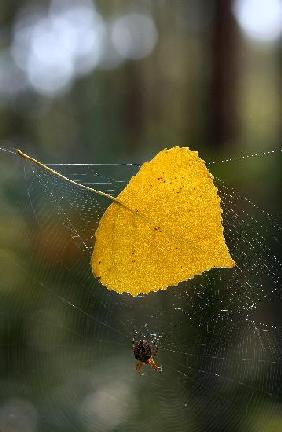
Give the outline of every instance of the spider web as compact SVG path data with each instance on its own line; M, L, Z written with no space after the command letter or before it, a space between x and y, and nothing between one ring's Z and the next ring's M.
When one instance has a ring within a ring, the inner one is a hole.
M102 287L92 274L89 263L96 229L99 219L109 204L107 200L59 179L23 161L25 180L18 210L25 218L24 248L15 270L24 274L25 296L18 299L13 298L14 316L19 318L23 328L21 340L4 352L4 357L12 363L8 390L0 394L7 400L12 400L17 409L25 412L19 401L28 400L38 429L44 431L183 431L256 431L281 430L282 420L279 404L282 400L281 320L278 315L281 298L281 265L279 254L281 229L279 220L227 184L222 177L215 179L222 201L226 242L237 265L233 270L216 269L167 290L133 298L128 295L119 295ZM115 195L119 193L132 175L138 171L138 164L61 164L57 169L71 179ZM145 338L160 348L155 361L164 368L160 375L146 367L141 378L134 373L135 362L131 350L131 340ZM272 152L241 157L263 157ZM0 411L0 430L5 417ZM11 383L17 376L17 391ZM234 161L228 158L218 165Z

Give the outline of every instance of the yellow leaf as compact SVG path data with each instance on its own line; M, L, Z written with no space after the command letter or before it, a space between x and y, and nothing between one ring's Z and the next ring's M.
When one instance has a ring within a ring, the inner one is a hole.
M115 202L109 206L100 221L96 234L96 240L92 257L92 271L106 287L119 293L127 292L134 296L173 286L213 268L232 268L235 264L229 253L223 234L220 200L212 176L207 169L203 160L198 157L198 153L187 148L174 147L160 152L149 162L143 164L136 176L132 177L128 185L116 199L124 205Z

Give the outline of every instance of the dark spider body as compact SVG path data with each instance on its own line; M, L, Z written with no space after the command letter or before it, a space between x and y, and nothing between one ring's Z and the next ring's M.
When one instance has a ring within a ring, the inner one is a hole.
M136 360L140 361L144 363L148 363L147 362L152 356L152 352L150 344L145 340L137 342L135 342L133 340L133 350Z
M147 341L146 340L134 341L133 339L132 343L133 343L132 347L135 358L137 360L136 371L140 374L142 369L145 364L149 365L155 370L159 372L161 372L161 367L158 367L155 362L153 357L157 354L158 348L152 345Z

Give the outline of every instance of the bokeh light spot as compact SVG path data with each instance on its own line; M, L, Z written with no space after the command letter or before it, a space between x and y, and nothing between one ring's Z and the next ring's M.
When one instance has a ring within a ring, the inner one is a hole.
M154 22L150 16L141 14L128 14L116 19L113 25L112 32L112 37L114 45L118 53L124 58L139 59L147 56L151 53L155 46L157 41L157 31Z
M234 14L241 28L248 37L259 42L272 42L278 39L282 33L282 2L279 0L235 0L233 10Z
M91 72L98 64L102 55L104 28L103 18L97 13L92 4L84 1L80 3L74 2L63 2L59 5L55 2L51 3L50 11L35 9L22 10L18 17L14 29L14 35L11 52L15 62L25 73L32 88L44 95L54 95L63 91L70 85L77 75L81 75Z

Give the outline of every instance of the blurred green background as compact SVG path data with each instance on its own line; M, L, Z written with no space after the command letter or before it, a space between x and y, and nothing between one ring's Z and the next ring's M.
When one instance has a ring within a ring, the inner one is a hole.
M0 432L113 431L213 431L274 432L282 430L280 351L280 276L281 146L282 0L100 0L0 1L0 179L1 183L0 244ZM160 150L174 145L187 146L197 150L208 163L212 172L231 189L221 190L232 247L254 280L252 288L244 285L244 275L234 280L235 300L225 289L233 285L228 276L208 275L182 287L136 300L108 292L92 278L88 264L95 228L108 203L60 182L22 161L13 152L16 147L47 163L103 164L95 165L58 166L69 177L85 183L101 183L99 187L117 194L139 166L125 163L143 163ZM132 337L145 337L159 344L159 357L164 369L162 376L146 370L144 377L135 377L131 343ZM246 312L253 300L255 304L257 327L246 325ZM256 205L245 208L246 200L246 196ZM227 304L231 315L221 318ZM265 285L258 294L257 288L262 281ZM247 250L252 250L252 259L248 257ZM244 236L248 244L239 242Z

